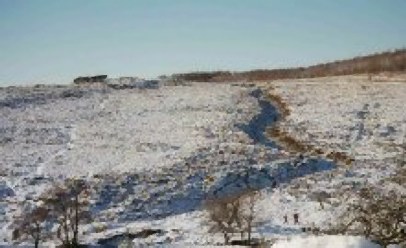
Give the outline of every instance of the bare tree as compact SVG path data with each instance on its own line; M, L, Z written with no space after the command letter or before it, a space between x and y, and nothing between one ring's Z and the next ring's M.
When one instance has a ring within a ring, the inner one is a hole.
M404 141L401 145L391 143L391 147L396 147L396 149L401 149L399 154L395 158L397 166L395 173L389 177L381 180L379 184L389 186L383 188L376 185L366 185L357 192L346 210L339 219L339 223L332 225L330 229L323 231L328 234L345 233L349 233L359 235L363 235L374 242L384 247L393 244L400 244L406 247L406 196L404 192L406 181L406 168L405 163L406 146ZM348 195L344 195L343 202L349 200Z
M392 244L406 244L406 197L398 192L392 191L386 193L382 193L382 189L375 188L371 186L362 189L357 196L358 198L355 203L351 204L343 215L352 217L347 223L341 224L341 228L338 228L339 232L363 235L372 240L372 241L385 247Z
M31 236L34 241L35 248L39 247L39 242L44 239L46 235L44 228L45 222L47 221L49 210L43 207L38 207L32 211L22 216L21 219L17 225L17 228L13 232L13 239L20 239L23 235L27 235Z
M230 236L234 233L238 232L239 221L237 216L240 210L240 203L237 198L233 197L227 197L229 198L217 199L211 199L206 202L206 208L209 213L209 219L212 225L210 229L211 232L219 232L223 234L225 246L229 244Z
M241 218L244 220L245 224L245 232L246 230L248 236L247 240L249 244L251 244L252 232L253 226L254 228L255 214L255 205L257 201L258 197L258 192L254 191L250 191L252 192L248 192L241 198L242 202L242 209Z
M221 198L207 199L206 206L209 216L209 221L211 225L210 232L219 232L223 234L225 246L229 244L230 240L234 234L239 233L242 241L246 233L248 237L244 242L250 244L252 240L252 231L254 226L255 216L255 205L258 194L256 191L249 191L235 195Z
M71 219L71 229L73 233L72 244L77 245L78 241L79 227L80 221L89 221L91 218L90 213L88 210L89 203L86 199L88 194L88 187L86 183L82 180L74 180L70 183L71 191L70 191L72 202L71 204L73 209L73 222Z
M57 236L61 241L64 247L77 247L79 244L78 240L79 232L79 224L82 222L91 220L90 212L88 211L89 203L87 200L88 188L84 180L73 179L68 181L63 185L55 186L52 190L45 195L42 199L49 208L51 217L56 220L59 225L57 232Z

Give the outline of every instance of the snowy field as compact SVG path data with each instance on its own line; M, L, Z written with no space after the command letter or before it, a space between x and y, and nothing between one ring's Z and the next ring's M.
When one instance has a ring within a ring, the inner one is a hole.
M343 195L350 195L364 185L370 184L386 190L396 188L402 197L406 197L406 185L392 184L384 180L394 175L399 167L399 160L406 141L406 82L385 80L384 82L371 82L367 80L367 76L347 76L327 78L279 81L272 82L271 92L282 97L289 107L290 114L278 125L284 130L297 139L328 152L333 151L344 152L355 160L351 165L340 165L331 170L299 178L267 195L263 198L265 205L271 205L284 211L272 210L266 213L266 206L262 212L266 216L271 216L270 221L279 220L275 223L282 226L280 215L289 212L301 212L302 219L304 226L314 226L322 228L328 228L330 224L335 224L348 202L343 201ZM323 209L316 200L320 194L324 195ZM293 247L303 247L297 245L311 242L295 241L289 244ZM361 243L359 245L349 244L343 247L372 247ZM308 247L322 247L316 242ZM342 241L337 241L337 247L341 247Z
M183 171L193 171L192 166L197 166L197 157L209 156L210 152L216 153L220 146L238 146L240 142L249 143L249 137L234 125L248 122L259 109L257 100L249 95L252 89L237 86L214 84L195 84L183 86L163 86L156 89L135 89L113 90L103 85L77 87L71 86L44 86L32 88L11 87L0 89L0 108L1 200L1 240L10 240L10 229L13 218L20 210L18 204L26 203L33 200L56 181L72 176L85 178L94 184L94 195L97 208L95 217L116 208L111 197L118 197L118 192L110 192L105 196L103 187L114 187L121 192L120 183L131 183L135 188L135 194L124 199L121 208L131 204L140 195L153 194L155 190L166 195L166 190L185 186L176 181L176 177L182 177ZM154 185L155 181L159 181L163 177L171 177L170 182L163 185ZM119 221L137 218L125 215ZM179 192L172 192L167 198L171 198ZM154 199L150 199L150 204L159 204ZM158 207L160 211L170 212L163 207ZM208 161L201 162L208 166ZM160 214L150 213L154 216Z
M402 146L406 143L406 83L395 81L371 82L360 76L348 76L323 79L304 80L295 82L289 81L275 82L273 92L280 96L289 106L291 114L280 124L281 128L300 140L329 152L330 151L343 152L355 160L348 169L357 174L359 178L366 178L370 181L378 181L387 177L394 173L398 164L399 155L403 150Z
M240 115L249 113L251 109L256 107L255 99L243 98L247 93L238 88L225 85L215 85L200 84L192 87L163 87L159 89L141 90L137 89L95 93L88 97L57 99L45 104L28 104L22 107L1 109L2 137L2 169L7 173L17 172L16 167L29 168L40 175L63 176L77 176L102 173L155 169L172 165L173 161L186 157L199 148L213 146L227 135L228 127L237 121Z
M384 160L390 158L399 151L398 147L406 140L406 113L405 109L406 99L406 82L370 82L360 77L336 77L338 78L306 80L294 82L288 81L273 83L276 92L290 105L291 113L282 125L285 129L311 144L330 149L344 152L358 160L369 159Z
M34 204L36 197L56 182L72 176L85 178L92 188L90 197L93 222L82 226L81 242L93 245L109 237L113 245L124 240L122 234L139 232L148 229L159 229L160 233L129 241L138 246L149 245L183 247L213 246L223 244L222 234L209 233L207 212L203 209L206 196L231 193L251 187L261 191L255 209L257 216L253 236L270 242L280 239L273 247L302 247L373 248L377 246L359 237L326 236L316 237L302 231L304 227L325 228L336 221L345 206L340 197L344 193L354 191L365 182L378 183L393 173L396 167L394 157L398 154L405 135L406 111L406 83L392 82L369 82L357 78L341 77L315 80L273 82L259 85L198 83L179 85L162 85L155 89L125 89L115 90L102 85L25 88L0 88L0 212L0 242L10 245L14 217L21 213L21 205ZM270 85L274 93L279 94L291 109L291 114L277 125L305 142L334 151L344 151L356 159L351 166L343 167L321 157L293 154L265 140L262 134L267 125L273 125L277 117L276 110L265 102L258 90L267 91ZM293 223L292 214L299 214L299 224ZM325 198L323 208L319 201L320 194Z

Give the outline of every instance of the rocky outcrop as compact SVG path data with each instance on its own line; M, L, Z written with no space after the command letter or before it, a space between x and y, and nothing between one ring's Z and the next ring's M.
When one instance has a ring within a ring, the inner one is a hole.
M107 75L96 75L98 76L86 77L78 77L73 81L75 84L88 83L104 82L107 78Z
M119 77L121 78L112 79L108 79L107 81L107 85L111 88L118 90L123 89L156 89L160 87L160 81L156 80L147 80L134 77Z

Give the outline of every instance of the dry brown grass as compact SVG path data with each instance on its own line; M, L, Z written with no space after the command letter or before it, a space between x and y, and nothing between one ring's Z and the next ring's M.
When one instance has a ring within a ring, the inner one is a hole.
M267 130L267 134L274 139L286 149L291 152L298 153L308 153L315 156L323 156L336 162L345 165L350 165L355 160L347 154L343 152L337 152L335 151L327 152L320 148L312 146L313 145L306 144L302 141L294 137L287 132L282 130L278 127L272 127Z
M172 75L172 79L184 81L209 82L231 82L254 81L264 81L284 79L290 79L311 78L331 76L362 74L376 74L384 72L388 73L405 72L406 70L406 48L397 50L378 53L365 56L360 56L349 59L336 61L327 63L323 63L307 67L287 68L269 70L264 69L240 72L221 71L203 72L195 72Z
M291 112L287 103L283 100L281 96L276 94L269 90L268 90L266 95L265 98L276 106L281 114L283 119L290 115Z
M350 165L354 160L354 159L350 157L350 156L343 152L338 152L332 151L327 154L326 157L335 161L336 162L340 162L346 165Z
M267 130L267 134L274 139L278 141L279 145L280 144L288 150L292 152L303 153L308 152L310 147L307 145L303 144L303 142L297 139L292 136L287 132L281 130L280 128L276 127L272 127Z
M320 148L306 143L302 140L298 139L288 132L283 130L277 125L267 129L267 135L275 140L280 144L286 149L291 152L298 153L308 153L315 156L323 156L336 162L345 165L350 165L355 160L343 152L338 152L334 151L328 152ZM281 118L278 122L285 120L289 116L291 112L288 104L283 99L281 96L273 92L274 88L272 85L271 87L267 87L266 99L270 101L278 110L281 114Z

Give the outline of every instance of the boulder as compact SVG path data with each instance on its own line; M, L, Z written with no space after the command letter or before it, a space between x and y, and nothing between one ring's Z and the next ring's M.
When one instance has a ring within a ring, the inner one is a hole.
M84 77L78 77L72 81L76 84L89 83L103 82L107 79L107 75L98 75L89 77L88 76Z

